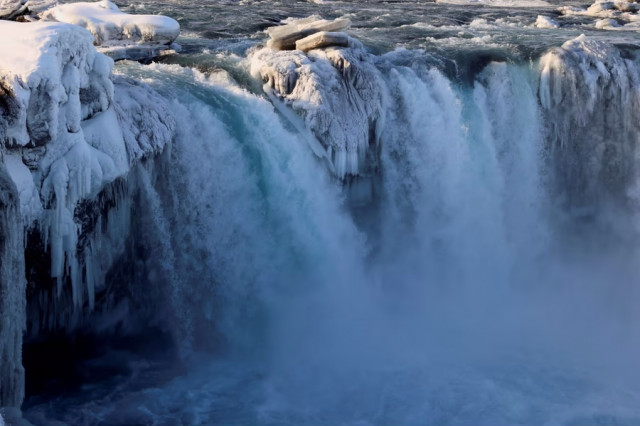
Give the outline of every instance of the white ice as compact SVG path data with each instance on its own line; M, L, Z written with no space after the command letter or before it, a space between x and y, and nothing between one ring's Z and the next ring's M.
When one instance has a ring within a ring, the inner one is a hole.
M548 17L542 15L538 15L536 22L534 24L535 27L543 29L554 29L559 28L559 23L556 21Z

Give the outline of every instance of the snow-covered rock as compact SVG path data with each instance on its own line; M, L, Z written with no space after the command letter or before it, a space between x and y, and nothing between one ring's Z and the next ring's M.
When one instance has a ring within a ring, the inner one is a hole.
M340 178L361 173L368 150L377 143L377 128L380 123L384 84L371 56L362 48L356 45L348 48L333 48L311 50L306 54L299 50L291 51L277 51L267 47L253 53L251 57L251 74L264 82L264 89L277 107L283 106L291 110L306 123L299 127L310 128L318 144L312 146L317 155L327 158L335 175Z
M24 17L28 19L33 19L34 15L40 13L56 4L58 0L0 0L0 19L15 19L19 17Z
M548 17L542 15L538 15L536 22L534 24L535 27L543 29L554 29L559 28L559 23L556 21Z
M94 44L101 47L106 52L128 57L134 54L140 55L142 51L146 51L148 56L156 56L161 49L167 49L179 35L180 27L177 21L169 17L157 15L134 15L125 13L119 10L115 4L107 0L103 0L95 3L85 2L62 4L58 5L42 13L42 19L68 23L83 27L90 31L94 38ZM131 55L122 54L129 50L133 50Z
M331 21L321 19L316 16L312 17L296 20L285 25L267 28L267 31L270 37L267 46L276 50L292 50L297 48L296 42L318 32L338 32L343 31L349 28L351 24L348 19L338 19Z
M64 130L72 133L80 131L80 121L108 108L113 98L113 86L109 78L113 63L111 59L98 53L92 45L92 37L87 31L77 26L58 23L19 23L0 20L0 93L5 95L1 106L3 118L0 122L0 142L6 146L44 146Z

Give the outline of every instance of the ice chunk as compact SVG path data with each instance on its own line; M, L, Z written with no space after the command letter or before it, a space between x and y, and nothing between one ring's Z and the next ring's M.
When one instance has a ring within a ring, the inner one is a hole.
M162 47L167 48L179 35L180 27L177 21L169 17L157 15L134 15L121 12L115 4L106 0L94 3L84 2L57 5L42 14L42 19L69 23L83 27L90 31L94 38L94 44L106 49L110 52L115 51L119 53L126 52L128 48L137 48L139 54L141 49L146 49L151 57Z
M322 48L333 46L347 47L349 44L349 37L346 33L340 32L330 32L322 31L306 37L297 41L295 45L297 50L305 51L305 52L313 49Z
M535 27L543 29L554 29L559 28L559 26L558 22L548 17L542 15L538 15L536 22L534 24Z
M598 29L612 29L621 27L621 25L614 19L608 18L607 18L596 21L595 26Z
M319 19L315 19L315 17L298 20L283 26L269 28L267 31L271 38L268 43L267 46L275 50L292 50L296 48L296 41L302 39L318 32L336 32L343 31L349 28L351 24L348 19L338 19L331 21Z

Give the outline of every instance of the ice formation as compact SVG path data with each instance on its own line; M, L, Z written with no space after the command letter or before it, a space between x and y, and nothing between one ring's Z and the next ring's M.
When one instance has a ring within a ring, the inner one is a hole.
M92 34L82 28L71 24L46 22L22 23L2 21L0 25L0 88L2 96L0 124L0 150L3 160L0 172L2 213L0 251L2 270L0 288L0 405L19 405L22 399L22 374L20 358L22 331L25 325L24 266L22 226L38 230L51 256L50 275L57 283L55 293L39 299L40 303L49 304L47 297L58 298L68 294L69 303L61 309L67 312L93 306L95 295L114 259L123 250L128 214L125 202L123 207L112 187L121 178L126 178L131 168L144 159L157 156L171 140L175 123L166 102L148 87L130 79L111 76L113 60L95 50ZM109 202L93 210L79 207L86 200L96 200L105 189L115 194ZM45 316L56 316L55 312L48 311Z
M156 56L163 50L167 50L180 33L180 27L178 22L169 17L157 15L133 15L121 12L115 4L107 0L103 0L95 3L85 2L60 4L42 13L42 19L68 23L83 27L90 31L94 38L94 44L117 59L124 58L139 59L145 56Z
M559 26L558 22L548 17L542 15L538 15L536 22L534 24L535 27L543 29L554 29L559 28Z
M596 41L582 35L545 54L540 61L540 78L539 99L546 114L550 134L547 138L556 167L555 172L565 194L566 202L577 208L591 204L609 194L617 194L619 199L627 199L624 191L635 174L635 148L640 127L634 113L640 108L640 96L635 85L640 79L636 64L630 59L623 58L619 50L604 42ZM605 134L593 132L594 128L609 129ZM592 179L598 175L602 179Z
M300 116L315 136L314 146L322 145L320 150L316 149L316 154L327 158L335 175L340 178L363 173L365 166L365 158L369 149L377 144L377 128L380 124L382 114L383 84L372 57L354 40L349 41L350 47L332 47L324 49L313 49L313 45L321 46L326 36L317 31L310 39L301 39L302 47L312 49L306 53L300 50L290 51L280 51L267 47L253 53L251 59L251 72L254 77L263 81L265 92L271 96L277 106L282 102ZM270 34L282 34L275 30L288 32L289 28L277 27ZM346 44L345 36L339 35L339 42ZM287 25L297 29L300 24L295 23Z

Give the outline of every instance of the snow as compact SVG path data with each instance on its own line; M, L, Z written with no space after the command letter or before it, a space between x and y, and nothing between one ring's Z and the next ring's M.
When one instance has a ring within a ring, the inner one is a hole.
M363 171L366 155L371 144L376 144L377 128L381 121L382 112L383 84L379 73L373 62L373 58L357 42L352 40L352 47L319 49L312 50L306 54L301 51L276 51L267 47L253 53L251 57L251 75L264 82L264 90L278 108L281 101L302 119L318 141L310 143L316 154L327 159L334 174L341 179L349 175L360 175Z
M145 48L152 52L157 50L161 47L167 48L179 35L180 27L177 21L169 17L157 15L133 15L121 12L115 4L109 1L104 0L95 3L85 2L62 4L48 10L42 14L42 19L69 23L83 27L90 31L94 37L96 45L112 51L117 48L122 48L126 53L126 48L134 46L138 49Z
M534 24L535 27L543 29L554 29L559 28L559 26L558 22L548 17L542 15L538 15L536 22Z

